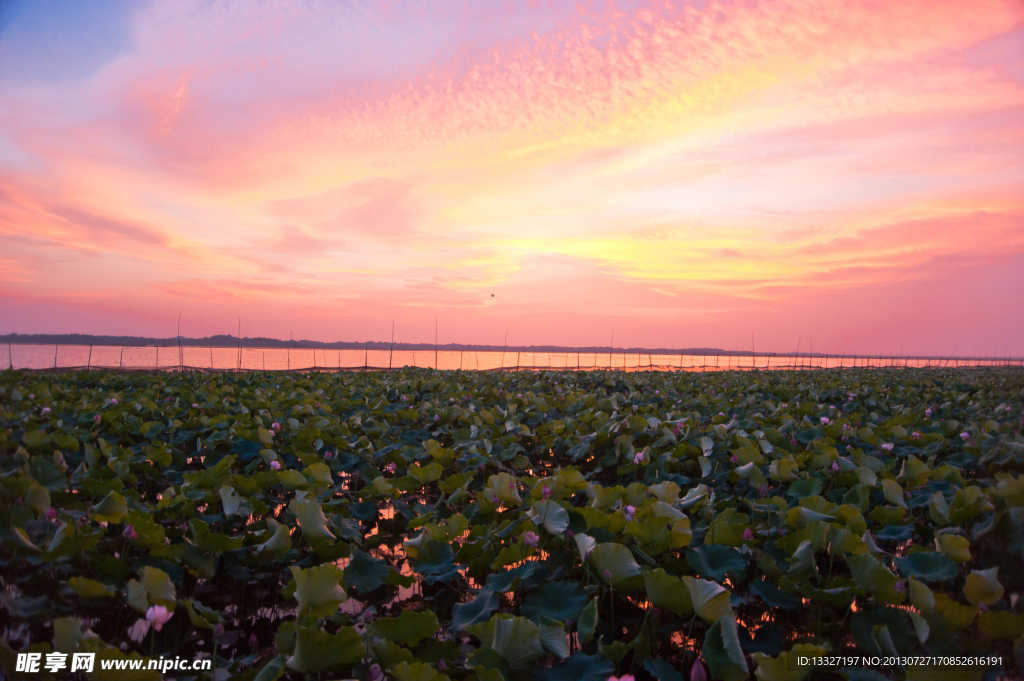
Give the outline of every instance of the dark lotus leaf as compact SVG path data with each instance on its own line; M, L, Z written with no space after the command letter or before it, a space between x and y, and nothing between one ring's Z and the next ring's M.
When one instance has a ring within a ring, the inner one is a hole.
M480 622L490 620L491 613L499 608L501 603L499 596L493 591L483 588L473 600L467 603L459 603L454 606L452 620L449 628L454 633Z
M603 655L588 655L579 650L564 663L548 668L537 669L533 675L534 681L607 681L608 677L616 673L615 665Z
M874 536L878 539L893 541L906 541L913 537L915 529L913 524L907 525L888 525L877 532Z
M782 630L774 624L770 622L762 624L752 636L749 631L743 628L739 628L739 637L741 646L744 652L748 654L758 652L774 657L781 653L785 646L785 639Z
M790 487L785 495L796 500L818 495L822 491L823 485L822 480L815 478L809 478L796 481Z
M739 551L731 547L713 544L706 544L700 547L687 549L687 561L700 577L709 577L721 583L725 578L727 573L740 574L747 568L747 561Z
M439 581L443 582L448 581L459 574L455 566L453 551L449 544L431 540L419 552L413 563L413 569L422 576L425 583L432 584Z
M589 600L588 596L582 585L574 581L547 582L524 602L521 608L521 614L536 623L541 617L546 616L559 621L576 620Z
M789 610L797 608L800 604L800 600L796 594L786 593L782 591L769 581L763 580L756 580L750 583L750 591L757 595L764 602L771 607L776 607Z
M385 584L390 573L391 569L387 562L373 557L353 547L350 560L343 572L345 585L353 587L360 593L368 593L373 591Z
M886 608L873 608L857 612L851 619L851 631L858 646L871 654L887 654L888 652L879 649L872 634L872 628L877 625L886 625L897 652L904 655L914 654L920 650L914 628L908 616L902 611L896 608Z
M374 502L351 502L348 506L350 517L364 521L369 521L376 520L378 516L377 504Z
M904 558L894 558L894 562L901 572L909 576L918 578L923 581L938 582L954 579L958 573L958 568L952 560L943 554L931 551L923 551L909 555Z
M534 561L527 561L515 568L502 572L495 572L488 575L486 581L485 588L498 593L504 593L512 590L514 585L513 583L514 579L519 578L521 587L535 575L542 572L546 575L547 569L540 564Z
M654 676L659 681L686 681L682 673L677 670L669 663L664 660L658 659L647 659L644 663L644 668Z

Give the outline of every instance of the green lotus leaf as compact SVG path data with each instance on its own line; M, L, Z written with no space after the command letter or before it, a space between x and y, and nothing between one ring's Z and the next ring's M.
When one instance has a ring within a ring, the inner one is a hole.
M294 651L286 660L287 668L301 673L312 674L327 670L350 667L358 663L364 653L364 645L360 636L352 627L341 627L336 634L332 635L315 627L296 627Z
M640 570L631 551L624 545L616 543L600 543L590 553L590 560L599 578L617 587L625 585L630 580L640 576Z
M967 575L963 589L964 595L972 605L993 605L1001 599L1005 590L998 580L998 566L987 570L973 570Z
M798 500L820 494L823 488L822 480L815 478L809 478L796 481L791 485L785 495L793 499Z
M569 652L568 637L566 631L564 622L547 617L542 616L537 623L539 627L539 633L541 644L544 650L549 653L560 659L564 659L569 657Z
M681 488L675 482L669 481L665 481L649 487L649 492L661 502L669 505L673 504L679 499Z
M544 656L546 652L541 642L539 626L523 617L516 617L509 619L493 619L494 625L493 639L489 642L482 642L495 651L508 662L511 669L525 669L536 660Z
M577 635L581 644L585 644L592 640L597 628L598 620L598 603L596 599L591 599L581 613L577 626Z
M424 639L432 636L440 629L436 614L431 611L416 613L410 610L405 610L396 618L382 618L369 625L368 629L375 634L400 645L414 646Z
M903 558L893 558L894 562L901 572L921 580L931 582L940 582L953 579L957 576L958 570L955 563L941 553L924 551L913 553Z
M430 665L422 662L410 662L404 661L389 669L389 673L398 681L444 681L450 677L440 673Z
M194 519L189 523L191 530L193 542L197 550L204 553L218 554L237 549L241 547L243 541L241 537L233 538L222 534L210 532L208 524L198 519Z
M730 592L716 582L712 582L683 575L682 579L690 593L693 610L698 616L710 623L714 623L731 613Z
M128 509L125 497L115 492L111 492L91 509L93 510L92 516L97 522L120 523L121 519L128 514Z
M562 622L578 619L583 609L588 603L588 595L580 583L573 581L556 581L545 583L523 603L520 610L522 615L534 622L538 622L541 618L546 617Z
M327 526L327 521L320 503L313 499L306 499L302 500L295 498L289 503L289 508L296 516L304 538L313 546L322 543L333 544L337 538L330 532Z
M644 668L659 681L686 681L682 673L677 670L669 663L664 660L658 659L647 659L644 663Z
M80 598L101 598L112 597L116 595L116 590L112 587L93 579L82 577L73 577L68 580L68 584Z
M534 678L540 681L607 681L616 671L614 664L603 655L588 655L581 651L577 651L564 663L547 668L538 669L534 674Z
M749 670L740 644L735 616L730 613L716 620L706 633L701 657L707 662L712 677L726 681L743 681L749 677Z
M360 593L366 594L384 585L392 569L386 561L374 557L357 549L353 549L348 564L344 570L344 578L345 584L354 588Z
M680 578L668 573L661 568L652 571L646 570L642 573L644 577L648 599L655 606L669 610L677 615L683 616L693 612L693 605L690 592L685 583Z
M150 606L162 605L172 610L176 602L176 590L167 573L160 569L149 566L143 566L139 572L140 580L131 580L128 584L128 603L134 609L142 613L146 612Z
M53 643L54 641L54 650L60 652L67 654L74 652L77 649L83 634L82 629L82 619L75 617L61 617L53 620L52 624L54 632Z
M294 595L298 602L298 611L314 619L328 615L336 611L341 603L347 601L347 595L341 584L344 575L342 570L333 564L327 564L307 569L300 568L294 565L289 568L295 581Z
M458 632L478 623L487 621L493 612L499 608L501 603L500 599L495 592L485 588L481 590L473 600L467 603L458 603L453 606L452 620L449 628L454 633Z
M941 553L957 563L962 563L971 561L972 557L970 551L970 541L964 537L952 534L937 534L935 538L936 549Z
M549 533L557 535L562 535L569 526L569 516L567 511L557 503L551 500L546 500L533 503L532 511L529 516L532 521L539 526L543 526Z
M899 578L884 566L878 559L871 555L851 555L847 554L845 558L855 583L862 593L870 595L883 602L892 603L900 603L903 599L903 595L895 590Z
M270 535L267 541L254 546L254 550L259 553L268 557L275 558L282 556L292 548L292 540L287 526L279 523L272 518L267 518L267 524Z
M894 505L906 509L907 507L904 498L904 493L902 488L896 481L887 479L881 483L885 499Z
M747 560L737 549L715 544L707 544L703 546L688 549L686 553L688 563L699 576L712 578L716 581L723 581L727 573L731 573L735 576L742 574L747 566Z

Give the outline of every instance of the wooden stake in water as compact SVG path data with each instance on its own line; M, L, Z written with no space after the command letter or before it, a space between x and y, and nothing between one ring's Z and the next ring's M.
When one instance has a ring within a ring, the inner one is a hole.
M159 346L156 346L155 361L155 368L159 368Z
M54 367L56 370L57 366L57 352L59 348L59 344L56 344L55 347Z
M500 367L503 371L504 365L504 359L505 353L507 346L507 330L506 328L505 339L503 349L501 363L501 367Z
M92 345L90 345L90 349L89 354L87 365L87 372L91 367L91 361Z
M123 352L124 348L122 347L120 351L119 368L119 369L123 368Z
M391 344L389 354L389 371L392 367L393 348L394 342L394 319L393 319L391 339ZM340 350L339 352L339 368L340 366Z
M517 372L518 372L520 364L520 353L521 352L517 351L517 363L516 368Z

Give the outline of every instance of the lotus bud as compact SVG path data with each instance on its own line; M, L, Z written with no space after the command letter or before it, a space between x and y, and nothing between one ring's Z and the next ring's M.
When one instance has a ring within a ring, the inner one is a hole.
M47 519L53 521L57 516L57 511L52 506L46 510L45 514Z
M510 481L508 485L508 487L510 491L514 491L515 489L515 485L514 481Z
M611 581L613 577L611 571L606 569L603 574L606 580Z
M694 663L691 669L689 681L706 681L707 679L704 667L699 658Z
M281 468L281 464L276 460L274 460L270 462L270 467L275 470L280 470Z
M912 431L911 437L914 439L920 439L921 434L919 432L915 431L913 433Z
M441 672L443 672L447 670L447 665L443 659L440 659L438 663L438 667Z
M122 533L125 538L132 539L137 539L138 537L137 533L134 529L133 524L128 524L125 528Z
M52 410L48 407L43 407L40 414L44 415L49 414Z
M759 488L759 493L761 497L766 497L769 493L769 488L766 483L762 483Z
M970 437L970 434L966 432L962 432L961 431L960 436L963 441L967 441Z
M747 541L750 541L754 539L754 534L749 526L744 531L742 535L743 539Z
M219 637L223 636L224 632L224 627L222 623L218 622L216 626L214 627L213 632L214 637L220 638Z
M248 642L250 647L254 648L258 646L258 639L254 632L249 638Z
M833 472L838 472L840 469L838 462L834 461L833 462L831 468Z
M367 673L367 681L378 681L383 678L383 672L378 664L373 664L369 669Z
M531 531L527 531L523 536L523 541L527 546L536 547L539 542L539 536L535 533Z
M491 501L496 507L499 503L499 499L497 495L493 495Z
M827 425L830 423L830 419L827 417L822 417L821 416L820 421L822 425Z
M542 490L542 496L545 500L546 499L550 498L551 492L550 488L546 485L545 485Z
M898 592L903 593L905 589L904 583L902 579L899 579L895 585L894 584L894 589Z

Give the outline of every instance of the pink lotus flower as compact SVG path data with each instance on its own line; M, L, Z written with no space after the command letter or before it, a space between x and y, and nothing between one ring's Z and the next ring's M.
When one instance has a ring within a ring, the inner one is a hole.
M96 414L94 417L94 421L97 423L99 423L101 419L101 415L100 414Z
M383 678L384 674L378 664L373 664L369 669L367 673L367 677L368 681L378 681Z
M117 398L111 398L110 400L110 404L115 405L119 402L118 401Z
M433 420L435 421L433 422L438 422L440 419L440 415L435 415Z
M832 471L837 472L841 469L840 468L838 462L834 461L831 467Z
M847 423L843 425L843 430L846 431L850 430L850 425Z
M931 417L933 412L932 411L931 409L926 409L925 412L926 419Z
M707 681L706 673L704 667L699 658L694 663L690 675L690 681Z
M880 448L885 450L888 451L892 451L894 448L894 444L892 443L884 443L880 445Z
M913 433L912 431L911 437L914 439L920 439L921 435L919 432L915 431Z
M35 395L34 394L30 394L29 397L29 399L34 399L35 397Z
M791 445L794 446L797 444L797 440L795 438L791 438Z
M520 393L518 393L517 396L518 398L522 398L522 394Z
M730 459L731 462L735 464L737 464L739 460L737 455L733 455Z
M281 465L278 460L274 460L270 462L270 467L274 470L279 470L281 469Z
M742 535L743 539L747 541L753 540L755 536L750 527L747 527L744 531Z
M544 485L542 491L542 497L545 499L549 499L551 494L551 492L550 488L546 485Z
M44 415L49 414L52 410L48 407L43 407L40 414Z
M611 581L613 577L611 571L606 569L604 572L604 576L606 580Z
M970 437L970 434L966 432L962 432L961 431L960 436L963 441L967 441Z
M499 499L497 495L493 495L491 501L495 506L499 505Z
M508 485L508 487L510 491L514 491L515 489L515 485L514 481L510 481Z
M224 635L225 631L223 624L219 621L212 631L212 635L216 638Z
M902 593L905 589L904 583L902 579L899 579L895 585L894 584L894 589L898 592Z
M192 407L194 408L198 408L199 405L196 403L192 403Z
M523 536L523 543L528 546L532 547L536 547L539 543L540 536L535 533L531 531L527 531Z
M52 506L46 510L45 515L47 519L53 521L57 516L57 511Z
M769 489L768 484L764 483L759 486L759 493L761 497L765 497L769 494Z
M124 537L133 540L138 538L137 532L134 529L133 523L125 527L122 533Z
M830 419L827 417L821 417L820 420L822 424L823 425L827 425L830 423Z
M167 623L173 616L173 612L168 611L166 607L161 605L156 605L149 608L146 614L146 621L153 625L156 631L160 631L163 625Z
M392 462L385 467L385 471L390 474L394 474L397 468L396 463Z
M635 456L633 462L637 465L641 464L643 461L643 454L639 451Z
M635 507L631 505L627 505L625 511L626 520L630 521L635 518L635 511L636 511Z
M273 422L271 425L271 429L274 430L280 429L281 426L279 422Z

